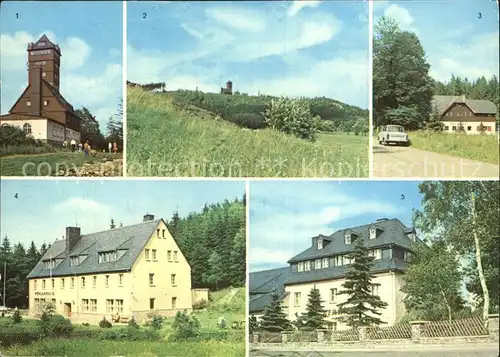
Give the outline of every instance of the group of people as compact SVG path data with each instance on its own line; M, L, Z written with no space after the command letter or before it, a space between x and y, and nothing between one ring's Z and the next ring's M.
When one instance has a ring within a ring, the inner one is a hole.
M69 144L69 147L72 152L74 152L78 150L78 152L82 152L83 151L85 156L89 156L90 153L92 149L90 144L88 140L83 143L79 142L77 146L76 140L72 139ZM118 147L116 142L113 143L109 142L108 145L108 152L110 153L112 152L116 154L118 151ZM63 148L67 148L69 143L65 140L62 145L63 145Z

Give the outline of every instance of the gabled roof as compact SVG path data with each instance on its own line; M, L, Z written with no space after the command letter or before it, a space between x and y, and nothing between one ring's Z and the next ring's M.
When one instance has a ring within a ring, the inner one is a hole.
M251 313L262 311L269 301L271 292L275 287L282 298L285 296L284 282L286 281L291 273L291 267L284 267L282 268L273 269L262 271L249 273L249 292L250 298L249 305L249 309Z
M496 114L497 110L495 104L488 100L478 100L466 99L465 96L451 96L437 95L433 97L433 105L437 108L438 114L442 116L453 104L458 103L462 103L466 105L473 113L478 114Z
M345 253L352 251L354 244L345 244L344 235L347 232L351 232L357 235L359 239L363 239L366 247L370 248L379 246L396 245L409 249L411 249L412 242L404 231L408 229L399 219L393 219L381 220L360 226L336 231L330 236L331 242L321 250L317 250L316 247L310 247L289 260L288 263L292 263L305 260L309 260L332 256ZM369 239L369 228L375 223L382 231L376 239ZM302 271L300 274L304 274Z
M147 242L154 233L159 223L164 220L159 219L119 228L110 229L105 231L83 235L70 253L66 252L66 240L58 240L54 242L34 268L28 275L28 279L55 276L63 276L122 271L126 271L130 270ZM127 250L116 262L98 263L98 253L101 252L121 250ZM51 270L42 270L42 261L56 258L60 258L64 259L61 263ZM70 256L88 255L86 259L78 266L69 266Z
M40 39L33 43L29 43L28 46L28 50L36 50L53 49L57 51L60 56L61 54L60 47L49 40L49 38L44 34L43 34ZM40 43L44 42L44 44Z

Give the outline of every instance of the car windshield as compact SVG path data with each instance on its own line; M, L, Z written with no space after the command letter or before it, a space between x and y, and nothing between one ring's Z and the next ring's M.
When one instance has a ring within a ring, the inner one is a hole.
M404 132L404 128L400 126L388 126L386 130L388 132Z

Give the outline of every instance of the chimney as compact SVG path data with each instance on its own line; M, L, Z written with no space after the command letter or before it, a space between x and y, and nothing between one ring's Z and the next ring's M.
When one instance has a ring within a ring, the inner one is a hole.
M230 93L232 93L232 82L230 81L229 80L226 84L227 91Z
M145 214L143 217L143 222L151 221L154 220L154 215L150 214Z
M66 243L66 252L69 254L79 241L81 237L81 232L80 227L66 227L66 239L65 237Z
M31 107L31 113L36 116L41 116L41 112L42 104L41 106L42 95L41 90L42 92L42 68L38 67L30 68L29 75L29 81L31 96L30 95Z
M116 227L113 219L111 219L110 228L110 229L114 229Z

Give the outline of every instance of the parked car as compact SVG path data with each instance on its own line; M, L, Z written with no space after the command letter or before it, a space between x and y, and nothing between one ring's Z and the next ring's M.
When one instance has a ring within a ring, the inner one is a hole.
M410 146L410 141L408 135L405 131L404 127L399 125L387 125L381 127L378 136L378 140L379 144L383 145L387 145L391 143L402 144L406 146Z

